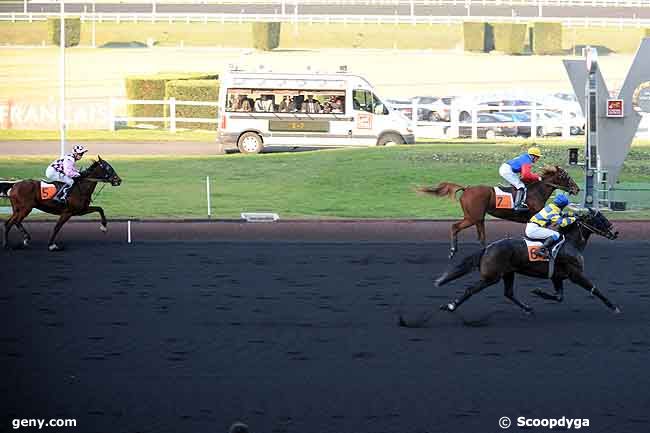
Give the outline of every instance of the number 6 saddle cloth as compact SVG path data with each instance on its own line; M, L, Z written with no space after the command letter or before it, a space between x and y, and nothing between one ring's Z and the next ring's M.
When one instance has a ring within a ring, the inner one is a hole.
M554 272L555 260L561 248L565 242L566 238L563 237L560 242L556 243L551 250L550 259L540 254L539 251L543 244L541 241L538 241L527 238L523 238L526 244L528 252L528 258L530 262L548 262L549 264L548 277L551 278Z

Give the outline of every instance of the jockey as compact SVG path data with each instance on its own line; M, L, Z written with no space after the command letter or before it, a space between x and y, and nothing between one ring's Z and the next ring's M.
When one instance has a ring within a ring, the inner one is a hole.
M66 203L67 197L71 188L74 183L74 179L81 175L75 166L75 162L81 159L88 149L81 145L74 145L72 154L66 154L61 158L54 161L48 166L45 173L47 178L52 181L58 181L66 184L59 193L53 200L60 203Z
M541 156L541 150L537 147L531 147L527 152L517 157L502 164L499 169L499 174L517 190L514 205L514 211L527 211L528 209L526 202L526 187L524 182L529 182L542 181L540 176L531 172L531 167Z
M528 238L535 239L543 239L543 245L540 251L541 255L548 257L552 247L561 237L560 233L547 227L553 224L559 227L566 227L575 222L577 219L572 211L563 209L569 204L569 200L565 194L558 194L553 201L547 205L530 219L526 226L525 233Z

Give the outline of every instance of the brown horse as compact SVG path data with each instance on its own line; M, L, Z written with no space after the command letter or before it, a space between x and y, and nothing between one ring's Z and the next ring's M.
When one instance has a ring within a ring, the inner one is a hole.
M92 195L98 182L107 182L114 186L120 186L121 179L110 164L99 156L97 161L93 161L92 165L82 172L75 182L70 191L67 203L63 204L51 199L42 199L40 192L40 181L34 180L25 180L8 185L0 185L1 189L10 188L8 195L10 199L13 212L11 216L5 223L3 234L3 247L8 248L8 236L11 228L14 224L23 234L23 244L28 247L31 237L22 224L22 222L34 208L51 214L60 215L49 240L48 248L51 252L63 249L55 243L55 239L62 226L73 216L80 216L95 212L99 212L101 219L100 230L107 232L107 221L102 208L97 206L90 206Z
M462 192L460 202L464 215L463 219L453 224L451 228L451 242L449 256L450 260L458 250L457 241L457 233L475 224L480 243L485 248L486 241L484 220L487 213L498 218L525 223L545 206L546 202L556 189L561 189L567 191L571 194L577 194L580 190L575 182L564 169L558 166L542 168L542 180L528 185L527 199L528 211L524 212L516 212L511 209L497 209L496 205L497 201L496 195L493 187L484 185L470 186L464 187L455 183L443 182L435 187L420 187L417 191L440 197L448 197L454 201L458 192ZM514 188L503 188L503 190L513 193Z

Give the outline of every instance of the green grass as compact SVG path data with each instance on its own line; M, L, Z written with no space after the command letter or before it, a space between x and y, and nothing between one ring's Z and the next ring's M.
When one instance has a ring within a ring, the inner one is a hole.
M173 134L168 131L160 130L128 129L116 130L118 131L98 130L71 130L66 132L66 137L68 140L81 141L188 141L211 142L215 140L215 131L179 131ZM25 140L30 141L59 140L59 131L47 130L12 130L0 129L0 141L14 141Z
M212 183L213 218L238 218L241 211L270 211L279 213L282 218L455 218L461 215L459 205L449 200L418 195L414 191L417 186L435 184L441 181L450 181L462 184L494 184L500 181L497 171L499 164L522 149L519 145L434 144L427 145L264 154L255 156L231 155L199 158L181 157L114 158L110 161L123 179L123 185L115 188L107 186L94 202L104 207L110 217L153 218L206 217L205 177L209 175ZM20 178L40 177L50 160L38 157L0 157L0 176ZM650 183L650 147L638 146L633 148L620 181ZM566 165L566 147L557 145L544 147L544 163ZM618 218L648 218L650 211L614 214ZM570 173L581 183L582 170L571 168Z

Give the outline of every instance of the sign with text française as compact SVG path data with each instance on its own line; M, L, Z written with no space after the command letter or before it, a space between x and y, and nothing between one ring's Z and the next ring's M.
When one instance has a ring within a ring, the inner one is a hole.
M621 118L624 117L623 103L623 99L607 99L607 117L617 117Z

